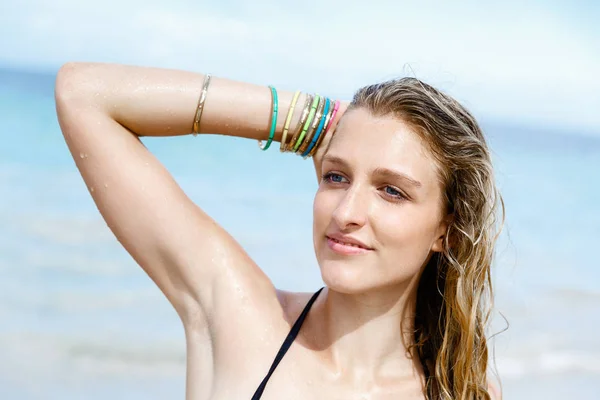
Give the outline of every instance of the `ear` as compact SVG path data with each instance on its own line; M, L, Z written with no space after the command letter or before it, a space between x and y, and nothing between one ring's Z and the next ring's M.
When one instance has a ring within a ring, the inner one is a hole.
M435 252L442 252L444 248L444 243L448 228L453 218L453 214L449 214L441 221L436 233L436 238L432 245L431 250Z

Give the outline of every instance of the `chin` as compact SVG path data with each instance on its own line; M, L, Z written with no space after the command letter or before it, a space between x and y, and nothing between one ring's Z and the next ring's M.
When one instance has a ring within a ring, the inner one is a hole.
M419 274L409 270L404 271L396 270L394 274L386 274L384 268L372 260L367 260L335 258L324 257L318 259L322 280L329 289L336 292L350 295L354 295L370 293L380 293L401 291L408 286L414 283L418 285Z
M356 294L363 293L372 289L378 285L373 280L372 268L364 263L357 263L347 260L326 259L319 263L323 281L329 289L340 293L351 294Z

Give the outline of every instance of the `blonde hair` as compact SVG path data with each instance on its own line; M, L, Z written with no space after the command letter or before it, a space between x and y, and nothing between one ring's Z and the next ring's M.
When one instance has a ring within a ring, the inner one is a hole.
M414 341L410 348L419 357L425 373L427 398L449 400L490 399L487 380L488 350L485 330L489 321L493 303L493 294L490 268L494 253L495 244L504 224L505 214L504 202L495 184L490 152L481 129L472 115L459 103L447 95L415 78L403 78L363 87L356 92L348 109L365 108L375 116L393 116L410 125L421 138L435 158L443 191L442 216L450 214L451 218L445 237L443 251L433 255L424 270L419 281L414 326ZM497 226L497 212L501 205L501 225Z

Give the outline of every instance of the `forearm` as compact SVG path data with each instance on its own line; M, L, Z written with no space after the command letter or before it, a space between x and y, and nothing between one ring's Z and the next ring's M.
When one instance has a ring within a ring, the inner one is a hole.
M59 73L59 81L62 75L62 95L72 96L89 102L138 136L171 136L188 134L192 132L193 123L204 78L203 74L177 70L128 66L113 64L94 64L75 63L65 65ZM269 136L272 100L270 90L265 86L235 81L213 76L208 91L200 124L200 133L221 134L265 141ZM285 119L292 102L294 92L278 89L279 113L274 140L280 142ZM291 126L300 119L302 107L296 106ZM298 105L304 104L304 93L299 100Z

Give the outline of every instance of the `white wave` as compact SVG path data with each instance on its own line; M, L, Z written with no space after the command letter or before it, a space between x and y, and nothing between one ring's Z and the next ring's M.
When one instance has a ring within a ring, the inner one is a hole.
M152 311L156 315L159 311L162 315L166 311L171 311L171 307L167 300L157 287L149 283L145 287L133 289L91 290L84 288L58 289L42 288L24 285L17 289L5 288L2 296L6 312L20 313L41 312L52 312L61 315L81 312L90 313L108 310L133 310L139 313ZM3 309L0 305L0 314Z
M50 215L47 213L33 211L30 215L16 215L6 221L8 224L12 224L14 229L24 234L29 238L40 240L44 240L56 245L67 245L72 246L106 244L116 242L113 234L99 215Z
M0 360L0 375L17 380L43 378L67 374L83 378L96 376L111 377L152 377L185 376L185 342L183 337L178 340L146 340L141 337L137 340L125 340L118 337L88 338L53 335L28 334L0 335L0 353L4 355Z
M545 353L534 356L512 357L498 357L497 362L498 370L502 378L521 378L533 375L561 375L571 373L586 373L600 376L600 352L586 352L571 350L550 350Z

